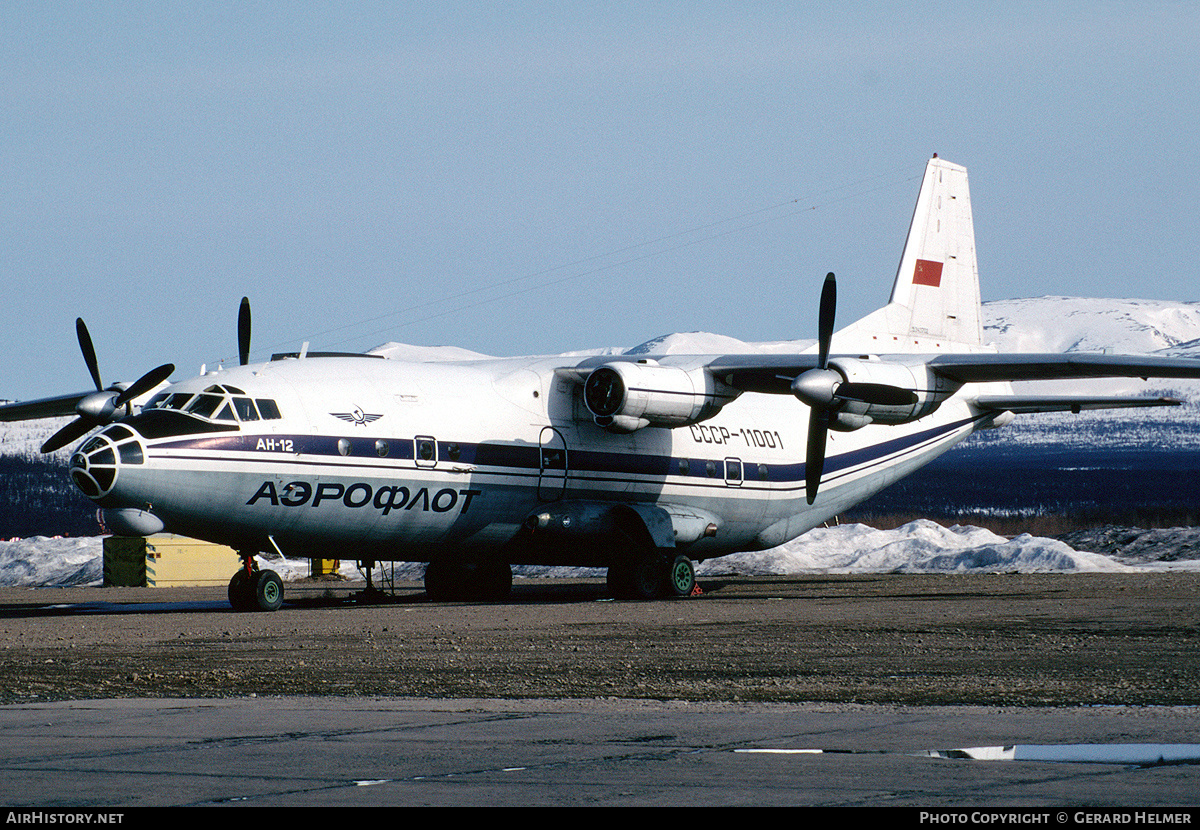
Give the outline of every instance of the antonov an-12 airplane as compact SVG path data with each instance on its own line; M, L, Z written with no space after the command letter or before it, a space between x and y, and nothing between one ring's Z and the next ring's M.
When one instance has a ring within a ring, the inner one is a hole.
M88 435L69 460L73 482L100 507L111 532L139 536L168 531L231 546L245 561L228 586L234 608L275 610L284 597L278 574L258 568L254 555L428 563L424 583L432 599L498 599L509 593L514 563L605 567L613 595L641 599L692 594L695 562L737 552L772 548L812 529L939 456L977 430L1002 426L1021 413L1177 404L1172 399L1015 395L1009 382L1114 376L1200 378L1200 360L1097 354L997 354L982 344L980 297L966 169L935 157L928 163L888 305L835 333L835 280L828 274L820 295L816 346L799 354L640 354L415 362L365 355L293 354L249 364L249 305L243 300L239 329L240 365L167 384L173 365L158 367L130 385L102 386L88 331L79 320L76 331L97 391L0 407L2 420L78 415L42 447L50 452Z

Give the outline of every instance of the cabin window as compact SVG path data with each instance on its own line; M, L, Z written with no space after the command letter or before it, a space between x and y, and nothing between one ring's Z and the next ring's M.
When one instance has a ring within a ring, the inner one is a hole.
M416 436L413 440L413 447L414 459L417 466L431 468L436 466L438 461L437 456L437 446L436 439L431 436Z

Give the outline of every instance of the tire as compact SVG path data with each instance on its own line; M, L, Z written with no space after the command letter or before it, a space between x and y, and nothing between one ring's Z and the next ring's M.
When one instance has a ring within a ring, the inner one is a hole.
M282 606L284 589L282 581L276 572L269 570L258 572L255 579L253 597L254 605L258 610L267 611L276 611Z
M476 583L472 592L485 601L502 601L508 597L511 592L512 584L512 571L510 566L505 562L498 560L487 560L471 571L468 578L474 579Z
M613 562L607 569L606 581L608 593L613 597L619 599L628 599L630 592L629 586L630 582L629 567L625 562Z
M695 570L691 560L683 554L679 554L674 559L667 576L668 594L675 597L686 597L691 595L696 588Z
M612 563L608 571L608 587L613 596L619 599L646 600L661 598L667 587L667 567L663 556L653 549L645 548L632 550L624 557Z
M231 578L228 589L228 596L231 607L236 611L246 611L251 609L254 603L253 590L254 583L244 569L239 569Z

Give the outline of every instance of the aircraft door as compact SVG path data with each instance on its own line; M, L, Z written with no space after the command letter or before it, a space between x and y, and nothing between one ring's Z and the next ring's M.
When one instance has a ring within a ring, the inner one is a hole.
M414 458L416 466L420 468L432 468L437 466L437 442L435 438L431 436L416 436L414 439Z
M724 462L725 466L725 481L728 486L741 486L743 479L743 465L741 460L737 458L727 457Z
M540 436L540 456L538 490L539 501L554 501L560 499L564 494L568 469L567 448L565 438L559 430L553 427L547 426L542 429Z

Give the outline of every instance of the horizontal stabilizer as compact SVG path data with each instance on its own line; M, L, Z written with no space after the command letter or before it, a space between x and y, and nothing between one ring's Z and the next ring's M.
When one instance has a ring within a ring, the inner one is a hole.
M982 396L975 401L978 407L985 410L1001 412L1006 411L1021 414L1070 411L1076 413L1084 410L1170 406L1178 406L1181 402L1172 398L1140 398L1093 396L1088 397L1076 396Z
M1067 353L1019 353L1015 354L957 354L936 356L929 360L928 367L937 374L959 383L1067 379L1078 379L1096 377L1123 377L1200 378L1200 359L1156 357L1152 356Z

